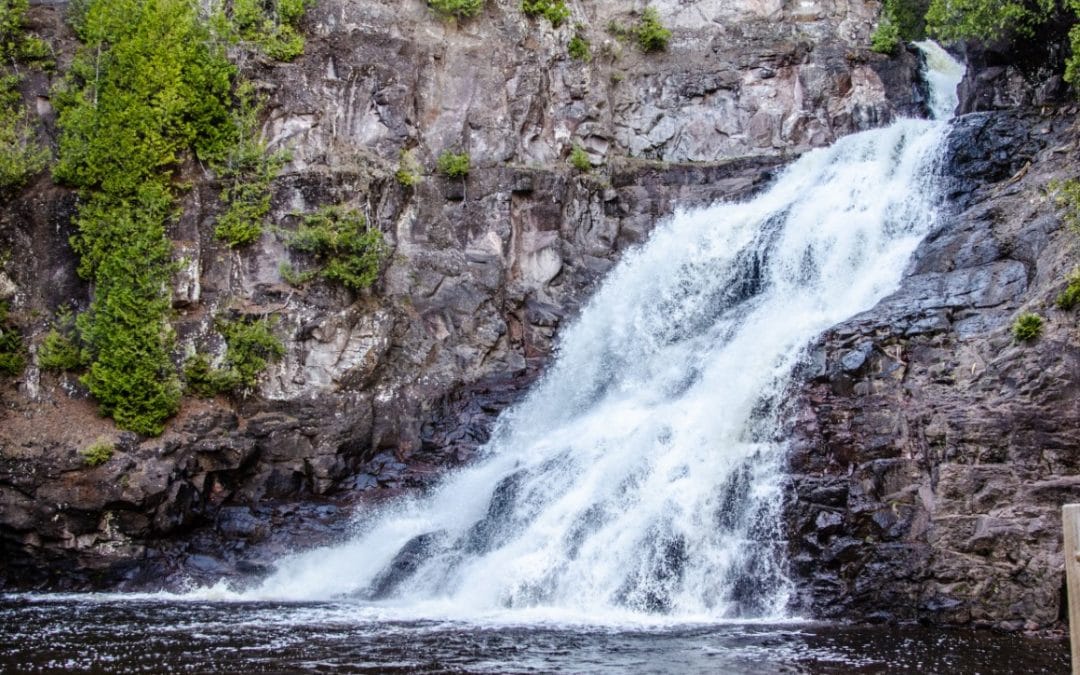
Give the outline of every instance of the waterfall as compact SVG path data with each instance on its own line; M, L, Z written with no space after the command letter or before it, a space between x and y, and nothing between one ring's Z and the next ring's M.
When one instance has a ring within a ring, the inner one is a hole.
M354 599L379 606L468 618L506 611L604 619L651 615L677 619L784 618L792 584L786 573L781 515L784 451L782 408L793 374L812 340L828 328L870 307L897 287L910 256L934 222L934 169L946 127L941 121L901 120L889 127L846 137L831 147L810 152L789 166L766 192L749 201L678 213L620 262L562 338L553 365L524 401L501 417L480 461L449 476L428 496L398 502L364 518L351 542L286 558L261 586L242 595L252 599ZM955 90L958 69L935 51L930 68L952 68L946 82Z

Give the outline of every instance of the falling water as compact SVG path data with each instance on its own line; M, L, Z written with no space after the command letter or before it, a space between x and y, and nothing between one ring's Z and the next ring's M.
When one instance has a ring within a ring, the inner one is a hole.
M360 525L361 532L347 544L297 555L281 562L276 573L244 598L307 599L353 598L390 608L463 617L535 612L602 620L649 615L677 619L784 618L792 584L786 574L780 509L784 444L778 411L808 344L824 330L872 306L897 286L910 255L934 222L934 169L946 124L903 119L888 128L857 134L805 155L785 170L770 189L753 200L680 213L658 227L647 243L624 257L563 337L552 368L526 399L502 417L481 461L448 477L432 495L395 504ZM954 90L961 69L935 50L929 62Z

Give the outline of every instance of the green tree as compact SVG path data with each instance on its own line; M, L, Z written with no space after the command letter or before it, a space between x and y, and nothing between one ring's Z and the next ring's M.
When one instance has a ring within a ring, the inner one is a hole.
M77 27L82 43L64 83L56 93L60 129L59 156L54 172L57 179L80 188L81 198L72 245L80 256L79 273L93 284L93 300L77 323L90 367L82 379L105 413L113 417L119 426L144 434L159 434L166 419L178 409L181 389L170 357L176 340L169 324L171 249L165 228L176 216L174 174L185 154L194 150L202 160L217 161L235 144L237 133L230 110L232 81L236 71L190 0L90 0Z

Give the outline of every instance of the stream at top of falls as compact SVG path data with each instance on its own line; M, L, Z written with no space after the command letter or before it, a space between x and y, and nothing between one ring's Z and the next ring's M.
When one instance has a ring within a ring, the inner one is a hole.
M792 616L781 519L786 397L811 342L825 330L871 307L897 287L914 250L935 224L937 170L947 122L902 119L887 128L859 133L804 155L784 170L767 190L750 200L677 213L618 264L561 339L555 361L523 401L502 415L479 461L450 475L428 495L394 502L360 515L350 541L280 559L273 574L255 588L208 587L186 594L15 595L0 597L0 670L166 672L835 672L1058 672L1068 657L1060 643L912 628L852 628L817 624ZM932 42L927 44L932 109L937 116L950 116L963 68Z

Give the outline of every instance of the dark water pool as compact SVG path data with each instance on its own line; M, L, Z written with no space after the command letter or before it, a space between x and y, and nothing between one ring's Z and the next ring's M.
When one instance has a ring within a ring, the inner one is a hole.
M843 627L814 624L769 625L741 624L607 628L593 626L521 625L378 619L363 607L348 604L206 603L168 601L47 600L12 597L0 599L0 672L197 673L225 672L398 673L714 673L1022 673L1068 673L1068 643L980 632L958 632L915 628Z

